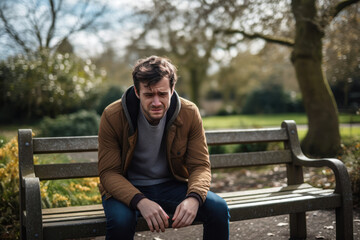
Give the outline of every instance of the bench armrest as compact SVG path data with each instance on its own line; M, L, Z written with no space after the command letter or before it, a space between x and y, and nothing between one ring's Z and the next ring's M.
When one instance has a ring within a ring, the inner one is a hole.
M288 133L289 139L289 143L288 148L292 151L293 161L294 165L306 167L328 167L334 172L335 176L336 184L335 193L342 194L343 204L350 204L352 207L352 199L351 184L348 172L344 163L337 159L331 158L314 159L306 157L303 153L301 149L295 122L287 120L282 123L282 127L286 129Z
M351 184L348 172L346 167L344 163L337 159L331 158L314 159L306 157L304 154L299 154L294 156L294 164L297 165L305 167L326 167L330 168L333 172L335 176L336 182L336 186L335 191L336 193L340 193L351 196Z
M26 176L22 178L22 184L24 189L25 207L21 212L24 216L23 218L25 222L21 223L26 225L26 234L27 238L32 239L42 239L42 213L41 204L40 183L39 178L35 177L28 177Z

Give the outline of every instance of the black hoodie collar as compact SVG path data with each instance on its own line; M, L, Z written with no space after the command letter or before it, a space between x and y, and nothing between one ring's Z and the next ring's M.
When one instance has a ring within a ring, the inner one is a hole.
M123 95L122 98L122 105L130 126L129 132L129 136L133 135L134 134L137 127L137 123L138 113L140 105L140 101L137 97L135 93L134 86L130 86ZM181 106L180 98L179 97L176 91L174 89L174 93L171 98L170 106L167 112L166 117L166 129L173 123L176 118L180 110Z

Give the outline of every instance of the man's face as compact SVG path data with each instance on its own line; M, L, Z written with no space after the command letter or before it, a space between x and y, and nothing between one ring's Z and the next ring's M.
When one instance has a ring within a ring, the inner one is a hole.
M145 84L140 82L139 87L140 87L139 91L135 88L135 93L140 100L140 104L143 112L145 116L149 123L153 125L157 125L161 119L165 114L169 107L172 94L174 89L170 89L170 82L166 77L161 80L153 85L146 87Z

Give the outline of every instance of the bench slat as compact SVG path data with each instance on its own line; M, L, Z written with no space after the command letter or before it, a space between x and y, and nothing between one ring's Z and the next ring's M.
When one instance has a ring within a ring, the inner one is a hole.
M106 233L106 220L105 216L92 219L87 219L87 218L79 220L45 223L43 225L43 233L44 239L60 240L63 239L75 239L79 238L83 239L89 237L100 236L104 236Z
M48 164L34 165L35 174L40 180L44 180L67 179L71 178L94 177L98 177L97 162L87 162L85 163L78 163L56 164Z
M255 166L266 165L291 163L291 150L282 150L280 151L264 151L244 153L220 154L210 154L211 167L212 169L221 168L240 167Z
M33 141L34 154L49 153L59 153L74 152L78 152L97 151L98 147L98 140L97 136L81 136L77 137L66 137L46 138L48 137L42 138L34 138Z
M89 212L87 212L67 214L60 214L54 215L50 217L44 217L43 219L43 223L57 222L61 222L65 220L67 221L70 220L89 219L93 218L105 217L104 211L100 211L96 212L87 213Z
M267 129L257 129L235 130L226 130L206 131L207 142L209 145L224 144L247 143L256 142L261 142L284 141L289 140L285 129L279 128L269 128ZM48 137L34 138L33 141L34 154L51 153L79 152L90 151L97 151L98 147L98 140L97 136L80 136L76 137L55 137L57 138Z
M280 164L291 163L291 154L290 150L282 150L280 151L272 151L256 152L246 153L224 154L214 154L210 155L211 166L214 169L218 168L235 167L256 166L263 165ZM34 165L34 169L36 176L40 178L40 180L45 180L64 179L71 178L94 177L98 177L97 166L97 162L91 162L87 163L78 163L56 164L50 164Z
M229 192L220 193L222 198L227 199L225 198L231 197L235 195L240 195L244 196L249 195L253 195L266 193L270 193L284 191L291 191L305 189L310 189L315 188L309 184L305 183L302 184L294 185L290 185L283 187L276 187L260 189L253 189L241 191Z
M291 212L291 213L338 207L341 203L340 195L332 193L333 189L326 189L316 188L306 184L279 187L264 189L261 195L259 189L234 192L230 193L219 193L227 202L229 207L232 221L279 215ZM63 208L57 208L43 209L43 221L45 229L48 226L55 227L58 225L69 224L77 222L86 221L104 221L104 212L100 203L99 205L82 206ZM137 226L137 230L147 230L147 225L143 223L142 227ZM247 197L250 199L243 199L239 201L239 197ZM142 221L141 217L139 220Z
M280 128L265 128L261 129L229 130L220 130L206 131L207 145L228 144L238 144L242 143L265 142L273 142L284 141L288 140L286 129Z
M91 211L96 211L103 210L102 204L94 204L94 205L76 206L66 207L50 208L46 208L42 209L43 216L60 213L70 213L74 212Z
M310 211L324 209L333 209L341 206L341 194L328 194L326 195L306 195L298 197L290 198L279 199L270 201L257 202L234 204L228 204L229 207L232 221L242 220L272 216L293 213Z
M227 200L228 205L244 204L248 203L263 202L276 200L277 201L281 201L284 199L293 199L305 196L313 197L323 195L328 195L333 194L333 190L324 190L318 189L317 191L307 192L306 191L300 192L282 192L275 194L266 194L254 196L242 197L235 197L228 199Z

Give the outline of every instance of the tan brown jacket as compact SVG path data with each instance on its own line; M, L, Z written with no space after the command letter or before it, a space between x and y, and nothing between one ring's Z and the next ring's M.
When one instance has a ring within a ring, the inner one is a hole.
M133 87L130 87L123 96L122 99L110 104L104 111L101 118L98 140L99 142L98 161L98 168L100 179L100 183L99 188L102 195L106 195L106 198L112 197L130 206L131 199L140 191L129 182L126 177L127 171L131 161L137 140L137 116L139 108L139 101L134 92ZM211 177L209 156L201 117L198 108L191 102L179 97L174 91L169 109L167 112L167 122L165 127L167 156L172 175L178 180L188 182L188 194L191 192L198 193L204 202L210 186Z

